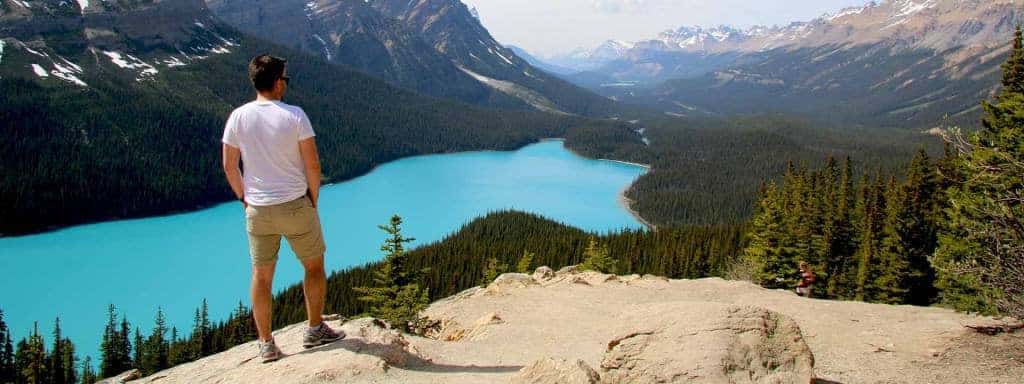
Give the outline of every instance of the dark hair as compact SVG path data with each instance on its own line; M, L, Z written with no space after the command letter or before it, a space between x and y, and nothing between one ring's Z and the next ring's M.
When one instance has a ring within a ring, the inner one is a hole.
M258 91L272 91L276 81L283 77L285 68L286 60L278 57L272 56L268 54L262 54L253 58L249 65L249 76L254 88Z

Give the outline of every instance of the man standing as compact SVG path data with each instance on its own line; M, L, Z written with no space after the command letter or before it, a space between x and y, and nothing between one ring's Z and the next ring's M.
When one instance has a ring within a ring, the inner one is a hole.
M800 278L796 288L796 293L800 296L810 298L812 294L812 287L816 280L816 277L807 262L801 261L799 264L799 268Z
M325 300L326 282L324 267L325 246L317 210L320 182L320 166L311 123L302 109L282 102L289 80L284 59L263 54L254 58L249 65L249 75L257 94L256 99L234 110L228 118L222 140L224 170L231 188L244 207L253 270L251 286L253 313L258 332L261 358L264 363L280 359L284 355L276 345L271 333L271 287L282 235L285 237L305 270L303 285L308 322L302 346L308 348L340 340L345 334L333 330L323 323L321 316ZM239 169L239 159L243 163L244 173Z

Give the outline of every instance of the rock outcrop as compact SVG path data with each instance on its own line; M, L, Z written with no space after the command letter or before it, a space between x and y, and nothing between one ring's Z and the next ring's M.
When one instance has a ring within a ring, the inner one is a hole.
M594 384L599 382L600 378L599 374L585 362L581 360L570 361L565 359L545 358L534 362L520 370L512 379L512 383L519 384Z
M743 307L704 303L695 307L692 315L684 315L678 321L664 317L653 317L653 322L638 321L637 330L611 340L601 364L603 381L611 383L627 382L748 383L809 383L814 378L813 367L814 359L796 323L786 316L757 307Z
M786 291L767 290L748 283L717 279L671 280L649 275L613 276L565 267L557 273L539 269L532 275L504 274L486 288L478 287L433 303L423 314L438 326L426 337L403 335L376 319L332 320L327 323L348 333L346 340L308 350L301 348L302 323L276 331L275 336L287 357L270 365L257 362L255 342L140 379L144 383L451 383L686 383L805 384L813 382L862 383L1020 383L1024 368L1014 351L1024 351L1024 334L980 335L962 326L994 321L988 318L958 314L946 309L804 299Z

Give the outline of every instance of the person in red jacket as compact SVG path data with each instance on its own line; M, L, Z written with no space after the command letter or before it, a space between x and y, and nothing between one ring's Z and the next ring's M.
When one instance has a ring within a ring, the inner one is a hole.
M812 288L816 278L808 263L801 261L799 265L800 274L800 278L796 288L796 293L800 296L810 298L812 294Z

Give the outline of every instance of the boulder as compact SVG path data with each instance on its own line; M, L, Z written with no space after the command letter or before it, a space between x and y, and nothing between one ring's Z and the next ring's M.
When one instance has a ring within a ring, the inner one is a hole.
M380 359L388 365L401 367L418 365L427 361L421 357L419 351L409 344L402 334L381 320L373 318L361 318L344 323L340 329L345 332L347 336L341 343L345 344L345 348L359 354L375 356Z
M137 369L131 369L120 374L116 376L104 379L96 382L98 384L119 384L134 380L141 378L141 372Z
M575 274L579 272L579 268L575 265L570 265L572 266L567 266L560 269L556 272L556 275L560 276L568 274Z
M555 272L549 267L545 266L541 266L536 269L533 274L533 279L537 281L545 281L555 277Z
M506 273L497 277L486 289L486 293L491 294L497 294L502 293L508 290L528 287L529 286L539 284L530 275L519 273Z
M814 359L796 323L786 316L762 308L703 303L693 310L701 316L687 316L687 321L675 321L651 324L638 323L636 329L610 341L601 364L602 382L611 383L673 383L808 384L814 379Z
M545 358L535 361L521 369L513 378L511 382L517 384L589 384L598 383L600 378L597 372L583 361L579 360L570 361L563 359Z

